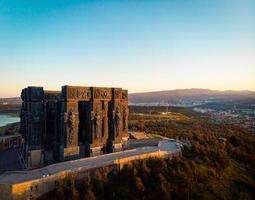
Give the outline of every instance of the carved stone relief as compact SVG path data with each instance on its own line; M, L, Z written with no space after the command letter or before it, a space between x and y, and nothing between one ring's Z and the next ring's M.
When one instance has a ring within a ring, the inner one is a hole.
M123 109L123 131L127 130L128 124L128 109L124 104Z
M90 99L91 97L91 93L89 88L78 88L78 90L77 95L78 93L77 98L80 99Z
M72 111L71 110L68 114L67 124L68 128L69 131L67 140L69 145L73 144L75 131L75 113Z
M126 90L122 90L122 99L123 99L127 100L128 98L128 91Z
M75 99L77 95L77 93L76 88L68 88L68 98L73 99Z
M122 97L122 90L118 89L114 89L114 98L117 99L121 99Z
M99 99L111 99L111 92L109 88L94 88L94 98Z
M114 130L114 138L118 137L120 134L120 127L121 129L120 125L121 115L120 111L120 107L118 105L114 111L113 110L113 114Z

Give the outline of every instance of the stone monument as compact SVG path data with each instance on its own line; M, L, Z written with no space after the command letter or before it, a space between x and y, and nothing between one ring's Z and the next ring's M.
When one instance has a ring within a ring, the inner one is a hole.
M32 168L44 166L45 156L45 151L51 151L56 162L75 159L83 157L88 157L122 150L127 147L128 135L128 91L120 88L79 87L73 86L63 86L61 91L46 91L41 87L28 87L22 90L21 96L23 101L20 117L21 121L20 131L25 141L24 151L24 155L28 168Z

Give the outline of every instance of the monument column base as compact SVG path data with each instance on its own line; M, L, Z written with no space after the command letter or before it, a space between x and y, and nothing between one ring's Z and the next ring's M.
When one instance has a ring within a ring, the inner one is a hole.
M27 156L27 168L30 169L42 167L44 166L44 150L42 149L38 149L40 150L32 150L28 151Z
M109 139L107 141L107 145L106 150L107 148L107 153L111 153L121 151L125 148L124 147L123 142L119 141L113 141Z
M113 152L118 152L123 150L123 144L121 143L115 143L117 144L113 144Z
M90 155L91 157L101 155L103 155L103 150L102 152L103 147L101 146L97 147L92 147L90 151Z
M106 152L108 153L112 153L113 151L113 144L112 140L108 139L107 140Z
M122 137L123 149L124 151L124 149L128 149L129 147L129 137Z
M69 160L78 159L80 155L80 148L79 146L75 146L73 147L68 147L64 148L64 156L63 156L65 161Z
M91 157L101 155L105 154L104 153L104 149L105 149L102 145L98 146L94 146L90 144L86 144L85 147L85 156L87 157Z

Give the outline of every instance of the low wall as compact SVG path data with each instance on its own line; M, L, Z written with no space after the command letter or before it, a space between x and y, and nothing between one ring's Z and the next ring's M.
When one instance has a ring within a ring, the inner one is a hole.
M119 170L126 164L136 160L139 160L154 157L158 157L177 156L181 155L181 152L173 152L175 153L163 151L156 152L145 154L119 159L117 159L112 162L110 162L106 165L101 166L96 168L86 169L85 170L81 167L70 170L66 170L59 173L38 179L35 179L30 181L14 184L0 184L0 200L16 200L33 199L49 192L53 190L57 187L59 180L63 179L69 175L73 175L77 177L78 181L90 174L94 174L100 172L100 170L107 168L108 172L114 169Z

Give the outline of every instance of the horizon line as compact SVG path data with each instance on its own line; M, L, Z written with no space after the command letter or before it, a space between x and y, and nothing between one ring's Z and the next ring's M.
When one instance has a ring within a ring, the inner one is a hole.
M200 88L180 88L176 89L172 89L158 90L149 91L139 92L132 92L128 94L137 94L148 93L165 92L170 91L187 90L207 90L211 91L226 92L250 92L255 93L255 90L236 90L232 89L222 90L216 89ZM8 96L6 97L0 97L0 99L2 99L9 98L7 99L16 98L20 98L20 96Z

